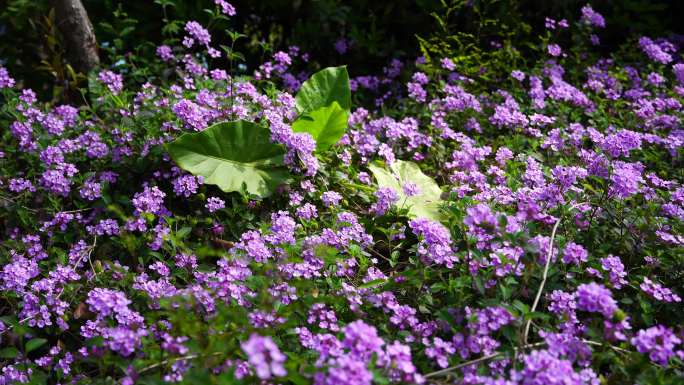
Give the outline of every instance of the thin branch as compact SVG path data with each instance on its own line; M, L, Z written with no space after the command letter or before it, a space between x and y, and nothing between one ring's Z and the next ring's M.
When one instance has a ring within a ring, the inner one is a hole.
M618 352L623 353L631 353L631 351L612 345L590 340L584 339L582 339L582 342L587 343L585 344L596 346L607 347Z
M482 362L494 359L505 354L505 352L496 352L470 361L469 361L450 367L444 369L429 373L423 376L426 378L441 376L465 367ZM545 342L537 342L539 343L530 344L526 345L521 348L514 348L515 351L527 349L545 345Z
M205 355L195 354L167 359L154 364L147 366L136 373L141 374L153 370L161 366L168 365L166 364L172 363L183 360L190 360L195 359L201 357L205 357L218 356L224 354L224 352L215 352Z
M490 360L502 355L504 353L498 352L488 355L450 367L424 375L425 378L429 378L443 375L471 365Z
M429 373L423 376L426 378L436 377L445 375L462 368L475 364L498 358L506 353L504 352L496 352L491 354L444 369ZM589 345L607 347L618 352L625 353L631 353L631 351L608 344L590 340L582 339L581 341ZM546 345L546 342L538 342L531 344L527 344L521 348L514 348L515 353L522 350Z
M28 211L33 213L37 213L39 211L38 210L27 207L23 205L19 205L14 199L10 198L0 195L0 200L13 204L16 204L21 207Z
M539 303L548 275L548 273L553 255L554 246L554 242L557 230L563 218L562 214L557 220L554 225L551 235L549 243L549 248L546 260L541 283L536 294L535 299L531 308L531 313L535 311ZM526 324L523 336L523 343L527 344L530 326L533 319L529 318ZM571 205L570 209L577 208L585 203L576 203Z
M533 313L536 309L540 300L548 275L549 268L550 266L553 253L554 243L555 236L557 231L558 227L562 220L562 216L558 218L553 227L549 243L549 249L546 260L541 283L536 294L535 299L531 308L531 313ZM531 324L532 319L530 318L527 322L525 328L523 336L523 343L527 345L529 331Z

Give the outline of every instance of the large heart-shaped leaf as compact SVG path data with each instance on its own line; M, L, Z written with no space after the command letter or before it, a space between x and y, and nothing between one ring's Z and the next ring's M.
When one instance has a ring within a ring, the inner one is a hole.
M337 102L333 102L331 105L317 109L303 115L292 124L292 128L294 132L306 132L312 135L316 142L316 147L318 151L322 151L337 143L344 134L348 124L348 111L342 109Z
M407 161L397 160L390 165L390 170L374 165L370 165L369 168L375 177L379 187L389 187L396 191L399 198L397 202L397 207L407 207L411 216L427 218L432 220L441 221L443 217L440 207L443 202L441 198L442 191L436 182L431 178L423 173L417 164ZM404 192L403 186L409 183L413 184L418 190L417 194L409 197Z
M179 167L195 175L204 177L204 183L216 185L225 192L242 191L261 197L269 196L276 187L288 178L288 172L283 163L285 150L282 145L271 143L269 130L252 122L242 121L216 123L200 132L184 134L166 145L169 154Z
M350 110L351 106L351 94L349 82L349 78L346 66L328 67L316 73L310 78L303 83L295 98L297 112L302 113L311 112L323 107L329 106L336 101L343 110Z

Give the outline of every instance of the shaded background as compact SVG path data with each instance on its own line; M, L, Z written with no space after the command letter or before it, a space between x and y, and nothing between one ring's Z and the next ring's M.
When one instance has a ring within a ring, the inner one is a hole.
M506 32L516 33L522 47L526 38L543 32L544 18L576 20L585 1L565 0L555 1L533 0L484 1L470 0L394 0L390 1L364 0L232 0L238 14L226 25L216 26L241 32L247 35L236 48L245 55L245 72L251 72L270 51L263 49L265 42L271 51L297 44L322 66L348 64L352 75L378 73L392 58L411 59L420 54L417 36L425 38L461 32L473 34L483 45ZM213 0L155 0L137 1L105 0L83 0L96 31L103 67L121 60L143 63L154 55L155 46L174 36L181 36L183 23L188 20L196 20L205 25L209 17L203 9L214 8ZM85 78L69 71L65 64L64 54L48 0L0 0L0 60L23 86L33 88L43 97L59 99L55 87L66 87L68 82L82 82ZM601 32L602 50L612 51L629 36L674 36L683 32L684 1L600 0L590 4L605 16L608 27ZM341 56L334 48L334 44L340 37L352 42L349 52ZM228 44L226 36L212 27L213 42ZM441 29L433 15L447 16L448 25ZM484 19L496 22L483 23ZM138 81L146 74L141 72Z

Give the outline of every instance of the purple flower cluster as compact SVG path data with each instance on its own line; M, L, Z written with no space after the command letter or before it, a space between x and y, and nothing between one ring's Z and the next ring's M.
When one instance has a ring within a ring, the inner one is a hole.
M208 212L213 213L224 208L225 208L225 201L217 197L211 197L207 199L207 204L206 202L205 206Z
M242 349L248 358L248 362L254 370L257 377L263 380L269 379L273 377L281 377L287 374L283 364L286 360L286 356L280 352L277 346L270 337L264 337L257 334L252 334L249 339L241 344Z
M649 38L644 36L639 39L639 44L641 48L651 60L655 61L659 63L666 64L670 63L673 59L671 55L659 44L655 42Z
M14 87L15 83L15 80L10 76L9 71L5 68L0 66L0 89L6 88L10 88Z
M417 248L417 253L425 263L432 264L432 263L444 265L450 269L458 259L452 247L451 237L447 228L437 222L422 218L418 218L409 223L411 229L416 236L420 237L420 241Z
M680 296L674 293L670 288L664 287L660 284L652 281L647 277L644 277L643 281L644 282L640 284L640 288L647 294L657 300L670 303L677 302L681 302L682 300Z
M583 284L578 287L575 294L576 296L577 309L582 311L600 313L607 319L611 319L618 309L616 301L613 299L611 291L599 284L593 282L588 284Z
M98 80L104 84L109 90L112 94L117 95L122 91L123 87L123 76L108 70L104 70L98 74Z
M208 46L211 41L211 36L207 30L203 28L201 24L195 21L190 21L186 23L184 28L187 34L183 41L183 45L189 48L193 46L196 42L201 45Z
M387 213L392 206L394 204L399 200L398 196L395 190L389 187L385 187L377 190L374 194L377 199L377 201L370 207L370 211L376 216L381 216Z
M670 328L661 325L657 325L650 328L638 331L635 337L631 338L631 344L635 346L640 353L648 354L652 361L667 367L669 359L676 356L680 359L684 359L684 350L676 350L676 347L681 344L682 340L675 335Z
M151 187L145 186L143 191L135 194L132 203L135 210L136 214L149 213L158 215L162 213L164 209L163 202L166 194L157 187L155 186Z
M602 15L594 10L591 6L587 4L581 10L581 21L586 24L600 28L605 28L605 21Z
M85 325L81 327L81 335L86 338L99 336L103 337L108 348L126 357L134 353L142 345L142 338L148 334L148 330L144 326L142 316L128 307L131 303L122 292L109 289L95 288L89 292L86 302L91 312L95 313L97 319L87 321ZM108 326L107 318L116 321L116 326Z
M221 10L225 15L230 16L234 16L236 15L236 11L233 5L224 0L214 0L214 3L221 8Z
M203 182L203 176L184 175L177 178L173 181L173 185L174 193L178 196L182 196L187 198L191 196L196 193L199 187Z

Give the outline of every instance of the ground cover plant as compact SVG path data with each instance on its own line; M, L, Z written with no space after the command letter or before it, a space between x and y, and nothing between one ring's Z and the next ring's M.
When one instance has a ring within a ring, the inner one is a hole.
M547 18L545 33L520 52L510 41L494 42L488 52L423 40L424 55L409 62L391 61L381 75L351 76L345 65L311 70L307 54L295 46L277 52L248 76L231 71L239 54L214 42L216 32L194 20L186 21L173 43L158 45L149 83L136 84L125 79L134 69L120 63L91 74L80 106L43 103L1 67L0 245L0 384L416 384L684 384L684 337L682 295L684 268L684 187L682 111L684 67L678 42L655 36L636 36L611 55L597 50L606 21L587 4L574 23ZM223 0L217 0L211 17L228 19L239 11ZM212 64L228 58L229 67ZM228 31L233 42L241 35Z

